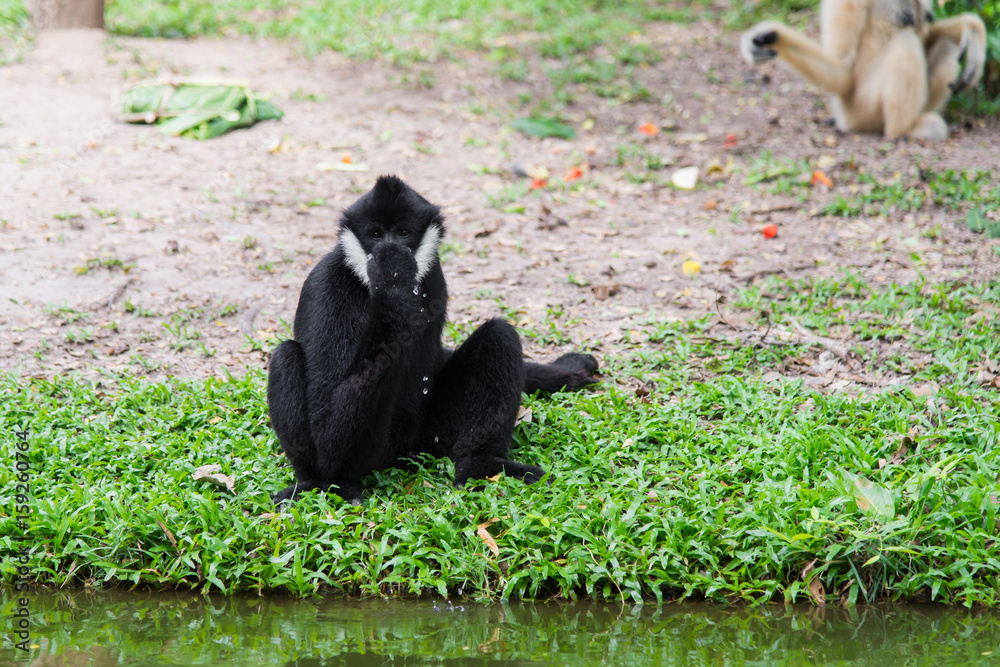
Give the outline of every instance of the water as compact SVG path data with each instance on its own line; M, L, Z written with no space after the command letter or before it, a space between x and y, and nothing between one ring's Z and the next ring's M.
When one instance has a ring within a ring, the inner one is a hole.
M1000 612L911 605L843 609L772 605L754 609L693 604L633 605L526 603L483 605L468 602L319 599L298 600L285 597L223 597L173 593L57 591L30 594L31 654L16 650L8 633L0 651L0 665L299 665L303 666L488 665L742 666L769 665L1000 665ZM0 591L5 632L9 631L16 604L13 590Z

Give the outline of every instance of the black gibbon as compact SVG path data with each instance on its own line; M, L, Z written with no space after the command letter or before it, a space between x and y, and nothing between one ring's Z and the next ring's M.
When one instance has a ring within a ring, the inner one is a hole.
M981 18L971 13L935 21L929 0L822 0L820 8L821 45L779 22L760 22L741 36L740 48L749 64L780 57L809 81L833 95L833 111L836 124L844 132L883 132L887 138L906 136L920 140L944 140L949 132L941 113L951 93L974 85L980 80L985 62L986 30Z
M273 497L278 505L311 490L333 491L356 505L362 498L361 478L373 471L385 469L419 453L450 457L455 465L454 485L504 472L532 484L546 474L540 467L509 461L509 450L522 392L576 389L592 383L598 364L592 356L570 352L548 365L524 362L519 337L511 324L496 318L485 323L454 351L441 345L448 296L437 250L444 230L441 211L395 176L381 176L372 189L342 213L338 245L318 263L304 282L294 321L294 338L280 344L273 353L269 369L268 402L271 422L298 481Z

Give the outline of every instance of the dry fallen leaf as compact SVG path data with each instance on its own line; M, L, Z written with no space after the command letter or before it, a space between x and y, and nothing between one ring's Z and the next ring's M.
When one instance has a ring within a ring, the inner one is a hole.
M591 288L595 298L598 300L605 300L617 294L620 290L620 284L616 282L608 284L595 285Z
M515 426L523 422L528 422L529 424L532 420L532 411L530 408L526 408L522 405L523 406L519 406L518 413L515 422Z
M810 594L817 605L821 606L825 606L825 589L818 575L813 575L810 579L809 576L815 568L817 560L814 559L803 568L800 574L801 579L808 582L808 586Z
M154 518L154 520L163 531L175 549L178 548L178 543L175 537L169 529L159 520Z
M695 143L700 143L705 141L709 138L706 132L698 132L696 133L684 133L673 136L676 144Z
M819 577L815 576L808 583L810 593L813 599L818 606L825 606L826 601L825 598L825 589Z
M499 556L499 549L494 539L490 534L486 528L500 519L494 518L477 526L477 535L482 539L494 556Z
M688 259L683 263L682 268L682 272L686 275L692 276L701 272L701 266L700 262L690 259Z
M234 477L220 473L221 467L217 464L210 464L200 467L194 472L192 477L196 481L203 479L217 486L227 488L230 492L235 493L235 482Z
M329 162L321 162L316 165L316 170L323 171L341 171L364 172L368 171L367 165L361 164L346 163L340 162L335 163Z
M498 218L491 223L483 226L476 230L475 230L473 234L475 238L481 238L486 237L497 231L502 223Z

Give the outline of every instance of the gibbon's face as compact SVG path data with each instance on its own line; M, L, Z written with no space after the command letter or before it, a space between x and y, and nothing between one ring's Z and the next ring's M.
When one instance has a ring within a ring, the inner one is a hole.
M929 24L933 23L934 19L932 0L916 0L917 10L916 14L920 17L916 21L918 32L922 32Z
M912 28L919 35L924 36L934 19L932 9L932 0L886 0L884 4L878 6L883 10L889 12L890 20L894 19L894 25L899 29Z
M430 270L438 258L438 249L443 231L443 219L439 209L397 178L384 176L379 178L374 188L364 195L344 212L341 222L340 243L344 250L347 263L364 284L368 286L367 259L380 244L390 243L404 246L414 253L418 266L417 281L421 280Z

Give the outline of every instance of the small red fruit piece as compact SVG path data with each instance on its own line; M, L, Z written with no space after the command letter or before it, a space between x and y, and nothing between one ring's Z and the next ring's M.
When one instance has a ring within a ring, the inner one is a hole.
M763 227L762 232L763 236L767 239L775 238L778 234L778 227L774 224L768 224Z
M646 123L639 127L639 132L649 136L653 136L659 133L659 128L655 124L651 123Z
M575 167L569 170L563 177L564 182L570 182L579 179L582 175L582 169Z
M543 188L547 186L547 179L543 178L534 178L528 189L534 190Z
M818 183L832 189L833 187L833 183L829 176L828 176L823 172L819 170L814 170L811 181L811 185L815 187Z
M735 134L729 133L723 143L723 148L728 149L734 149L737 145L737 138Z

